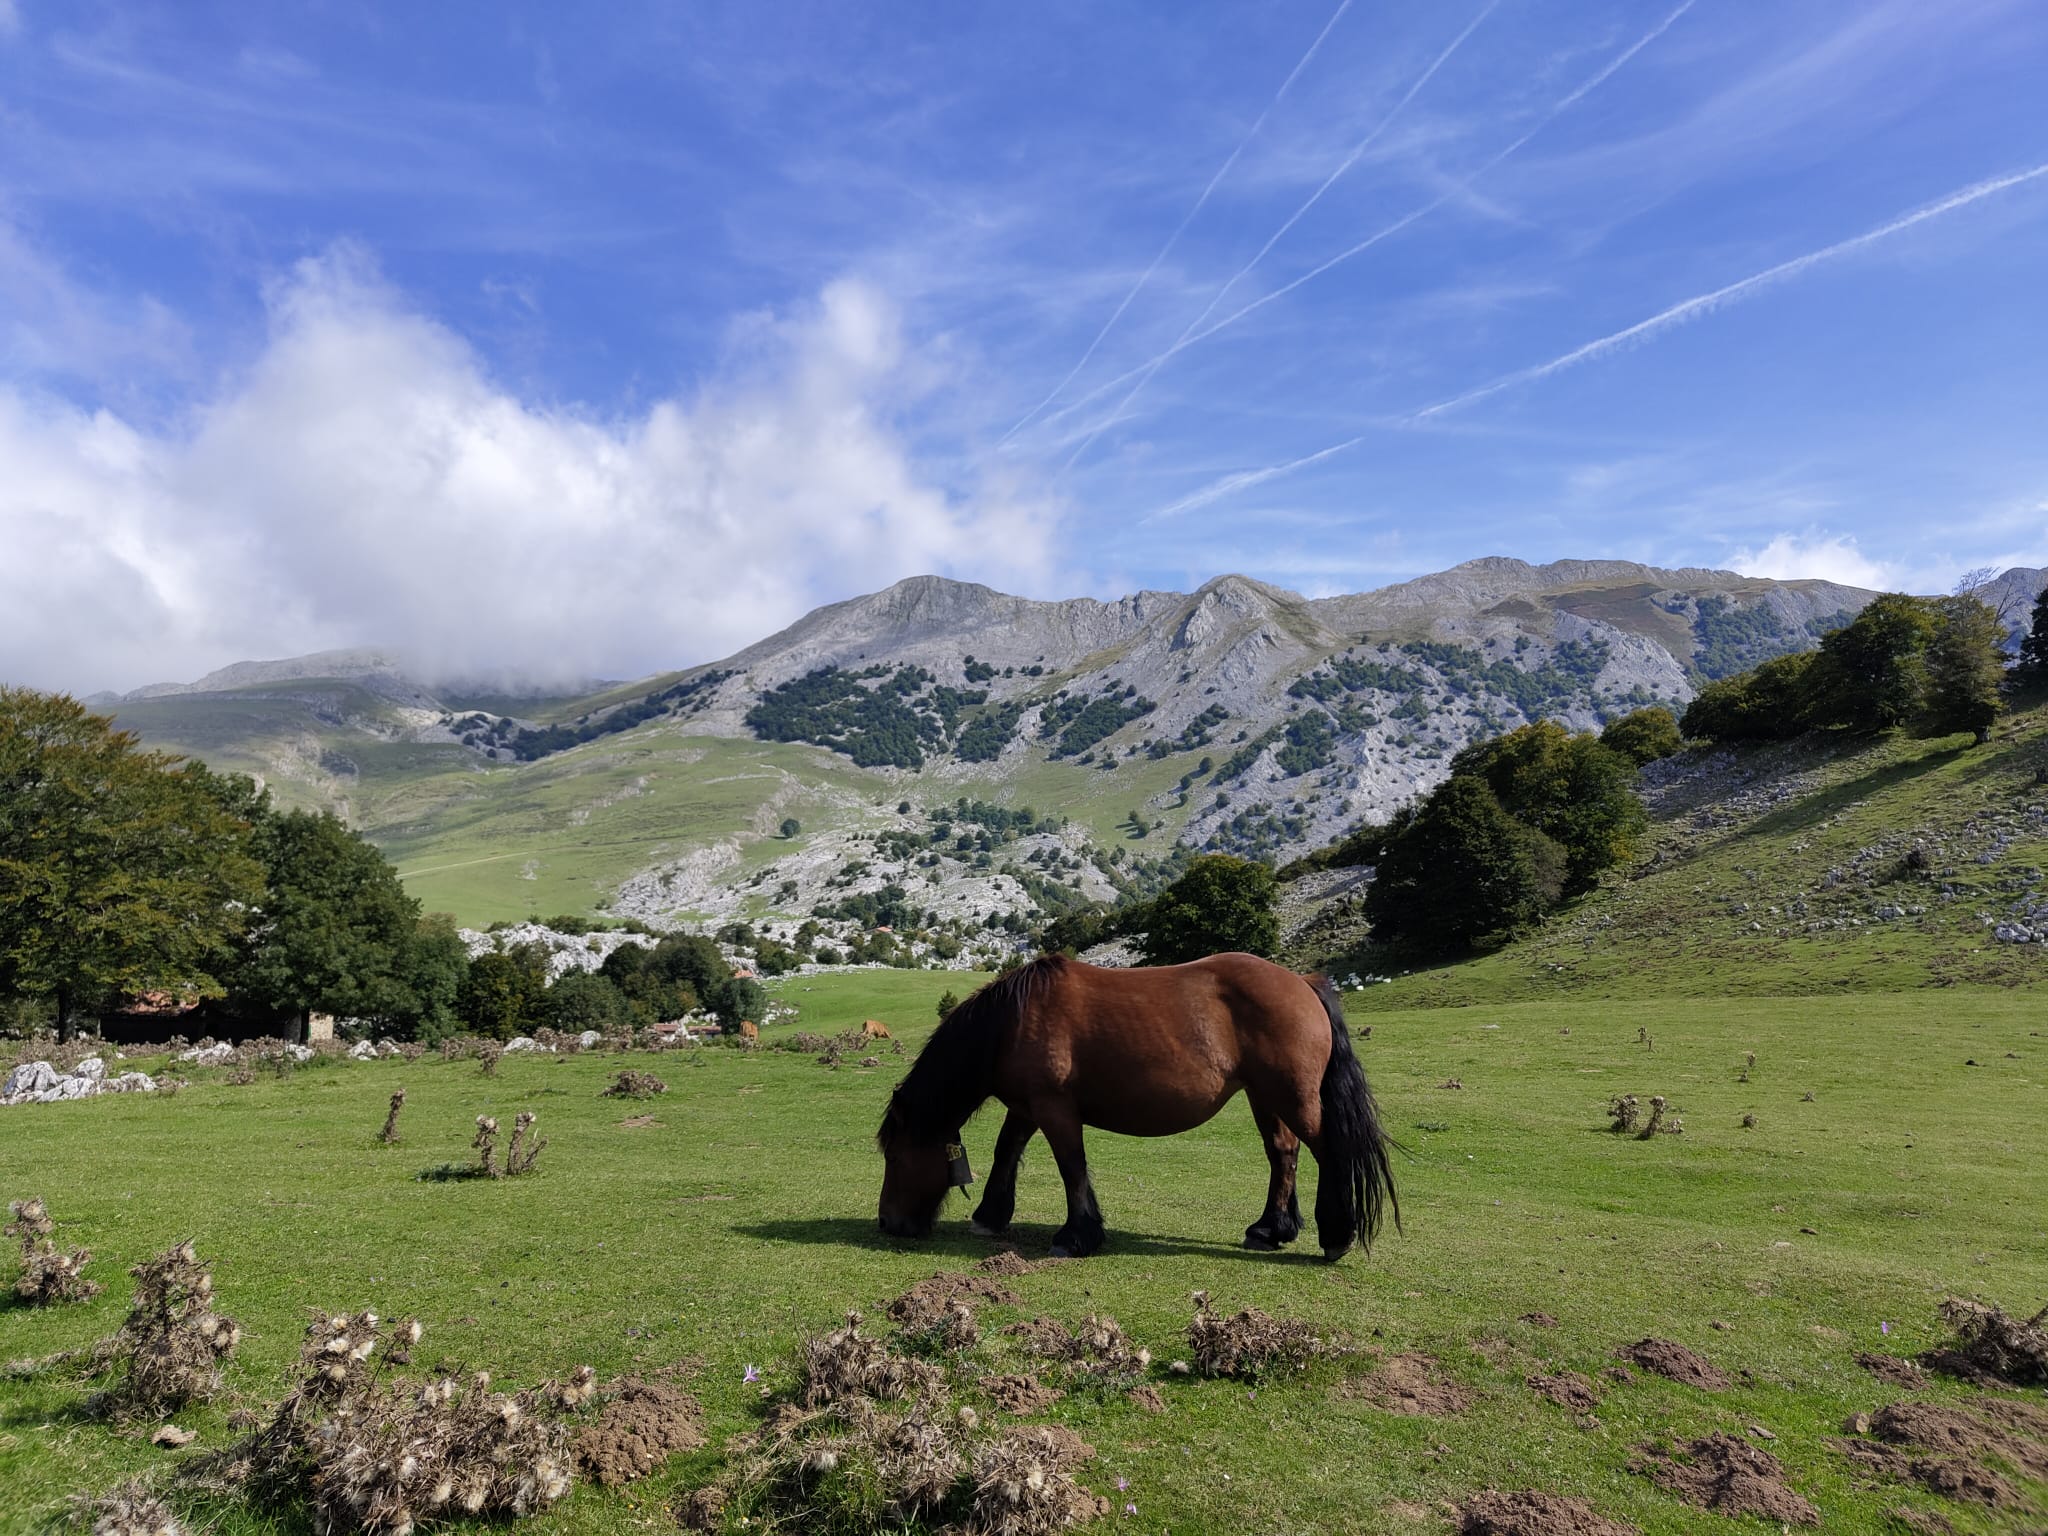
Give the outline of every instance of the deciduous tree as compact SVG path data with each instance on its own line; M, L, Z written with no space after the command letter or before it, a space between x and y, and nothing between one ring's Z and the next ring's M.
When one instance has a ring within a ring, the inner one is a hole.
M170 755L140 750L136 737L66 696L0 686L0 992L53 1000L59 1032L69 1038L76 1008L97 1006L119 994L154 989L201 997L222 995L223 973L263 883L263 870L252 855L249 813L262 799L249 781L223 777Z

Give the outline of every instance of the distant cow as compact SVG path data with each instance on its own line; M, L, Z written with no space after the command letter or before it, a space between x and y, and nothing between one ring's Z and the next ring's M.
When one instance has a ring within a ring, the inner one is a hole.
M875 1020L870 1019L863 1021L862 1032L865 1037L871 1039L893 1039L891 1032L885 1024Z
M760 1034L759 1028L753 1021L743 1019L740 1023L738 1032L742 1038L752 1041L758 1041Z

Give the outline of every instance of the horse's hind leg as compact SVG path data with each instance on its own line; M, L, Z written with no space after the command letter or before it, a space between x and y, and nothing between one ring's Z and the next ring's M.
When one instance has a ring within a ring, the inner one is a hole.
M1274 1251L1297 1238L1303 1226L1296 1188L1297 1161L1300 1141L1291 1129L1277 1116L1254 1101L1251 1107L1268 1155L1270 1168L1269 1192L1264 1213L1245 1233L1244 1246L1255 1250Z
M1014 1211L1018 1173L1025 1147L1037 1130L1035 1122L1023 1110L1013 1108L1008 1111L998 1136L989 1177L982 1199L972 1218L971 1229L981 1235L1000 1235L1009 1227Z
M1055 1257L1085 1257L1097 1251L1103 1244L1105 1227L1088 1175L1080 1117L1070 1104L1033 1107L1052 1151L1066 1187L1068 1210L1066 1223L1053 1235L1052 1252Z

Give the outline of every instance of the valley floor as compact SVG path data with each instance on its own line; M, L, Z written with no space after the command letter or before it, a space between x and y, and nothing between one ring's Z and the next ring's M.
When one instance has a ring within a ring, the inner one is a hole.
M2048 1021L2035 991L1966 986L1896 995L1526 1001L1440 1009L1402 1008L1403 983L1371 989L1352 1017L1386 1120L1408 1150L1397 1166L1406 1229L1336 1267L1236 1246L1263 1193L1264 1163L1242 1101L1194 1134L1153 1143L1096 1135L1090 1153L1112 1234L1105 1254L1007 1280L1019 1302L986 1311L976 1368L1026 1369L1001 1323L1110 1313L1152 1353L1165 1412L1149 1415L1120 1395L1073 1391L1047 1411L1099 1450L1082 1480L1136 1506L1099 1524L1116 1530L1418 1533L1450 1530L1447 1503L1489 1486L1570 1492L1650 1534L1723 1526L1627 1468L1639 1445L1722 1430L1766 1444L1832 1533L1895 1531L1893 1510L1938 1511L1963 1531L2038 1531L2048 1487L2026 1484L2027 1506L1995 1511L1864 1479L1838 1447L1845 1418L1907 1395L1956 1404L1979 1394L1938 1376L1913 1391L1884 1385L1855 1362L1859 1351L1906 1357L1941 1342L1935 1307L1948 1294L1982 1297L2025 1315L2048 1299L2048 1210L2038 1196L2048 1137ZM277 1399L311 1306L420 1317L424 1360L460 1362L523 1385L591 1363L602 1377L681 1364L708 1411L713 1444L618 1494L582 1487L531 1529L604 1533L671 1529L667 1501L714 1471L718 1446L762 1411L747 1365L784 1390L798 1336L878 1303L938 1270L964 1270L991 1251L953 1206L931 1244L897 1245L875 1232L875 1124L908 1055L830 1068L805 1053L707 1048L630 1059L670 1085L645 1104L597 1096L626 1061L606 1055L507 1058L494 1079L467 1062L321 1064L238 1088L203 1070L184 1092L0 1111L7 1196L40 1195L109 1289L78 1308L0 1311L0 1355L35 1357L110 1333L127 1306L126 1267L188 1235L215 1265L220 1305L249 1331L228 1373L232 1399L180 1417L203 1449L227 1443L230 1408ZM82 1416L83 1385L51 1376L0 1382L0 1531L36 1530L71 1492L166 1469L179 1455ZM1306 1322L1362 1352L1257 1386L1171 1376L1196 1291ZM800 1013L773 1035L884 1020L914 1051L957 973L869 972L785 979L777 989ZM420 1182L422 1168L465 1157L475 1115L533 1110L550 1142L535 1178L492 1183ZM1387 1413L1351 1389L1376 1354L1427 1353L1472 1402L1443 1418ZM1649 1335L1689 1345L1735 1379L1724 1391L1604 1377L1618 1347ZM1039 1257L1061 1213L1052 1163L1039 1147L1027 1156L1016 1242ZM1641 1141L1607 1132L1609 1099L1665 1094L1684 1131ZM1583 1372L1604 1399L1587 1421L1536 1397L1526 1376ZM224 1536L279 1528L233 1505L198 1510ZM391 1090L408 1089L399 1146L375 1142ZM976 1168L986 1167L993 1115L968 1130Z

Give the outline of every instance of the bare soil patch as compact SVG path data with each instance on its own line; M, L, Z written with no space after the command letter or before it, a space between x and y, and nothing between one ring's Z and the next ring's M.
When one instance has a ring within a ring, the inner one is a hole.
M656 1126L662 1124L654 1116L646 1114L627 1116L618 1123L621 1128L644 1128Z
M893 1322L911 1331L928 1329L938 1324L958 1306L1015 1305L1022 1298L994 1278L965 1272L940 1272L914 1286L887 1304L885 1313Z
M1576 1372L1561 1372L1556 1374L1528 1376L1525 1384L1539 1396L1560 1407L1579 1413L1589 1413L1600 1405L1601 1398L1591 1380Z
M1005 1373L983 1376L978 1384L1001 1411L1017 1415L1032 1415L1045 1412L1064 1395L1059 1389L1042 1384L1033 1375Z
M705 1440L702 1409L694 1396L666 1383L627 1377L610 1387L595 1422L578 1434L571 1449L580 1472L607 1488L647 1475L676 1453L701 1446Z
M1471 1496L1459 1508L1460 1536L1638 1536L1634 1526L1602 1516L1582 1499L1535 1491L1506 1492L1489 1490Z
M1730 1434L1717 1432L1670 1450L1643 1446L1628 1467L1694 1505L1728 1515L1755 1515L1787 1524L1818 1525L1819 1510L1784 1482L1782 1466L1770 1452Z
M1854 1362L1887 1386L1911 1390L1926 1386L1926 1375L1920 1366L1912 1361L1869 1352L1858 1352Z
M1546 1312L1534 1311L1520 1315L1518 1320L1531 1326L1543 1328L1555 1328L1559 1326L1558 1320Z
M1643 1369L1683 1384L1710 1391L1723 1390L1732 1385L1731 1379L1711 1362L1685 1346L1669 1340L1646 1338L1617 1350L1618 1357Z
M1003 1277L1016 1277L1034 1272L1040 1266L1024 1258L1016 1249L1004 1249L979 1260L974 1266L975 1271L982 1274Z
M1167 1405L1163 1396L1156 1387L1148 1384L1141 1384L1132 1388L1126 1395L1128 1400L1146 1412L1155 1414L1165 1411Z
M1981 1413L1921 1401L1889 1404L1870 1416L1870 1436L1836 1442L1841 1452L1865 1471L1887 1481L1916 1483L1945 1498L1995 1508L2012 1507L2023 1499L2015 1485L1987 1460L2000 1462L2034 1478L2048 1478L2048 1415L2023 1404L1992 1400L1980 1404Z
M1427 1354L1405 1353L1390 1357L1375 1370L1346 1384L1342 1391L1345 1397L1362 1398L1383 1410L1397 1414L1443 1417L1461 1414L1471 1406L1472 1393L1444 1377L1436 1360Z

